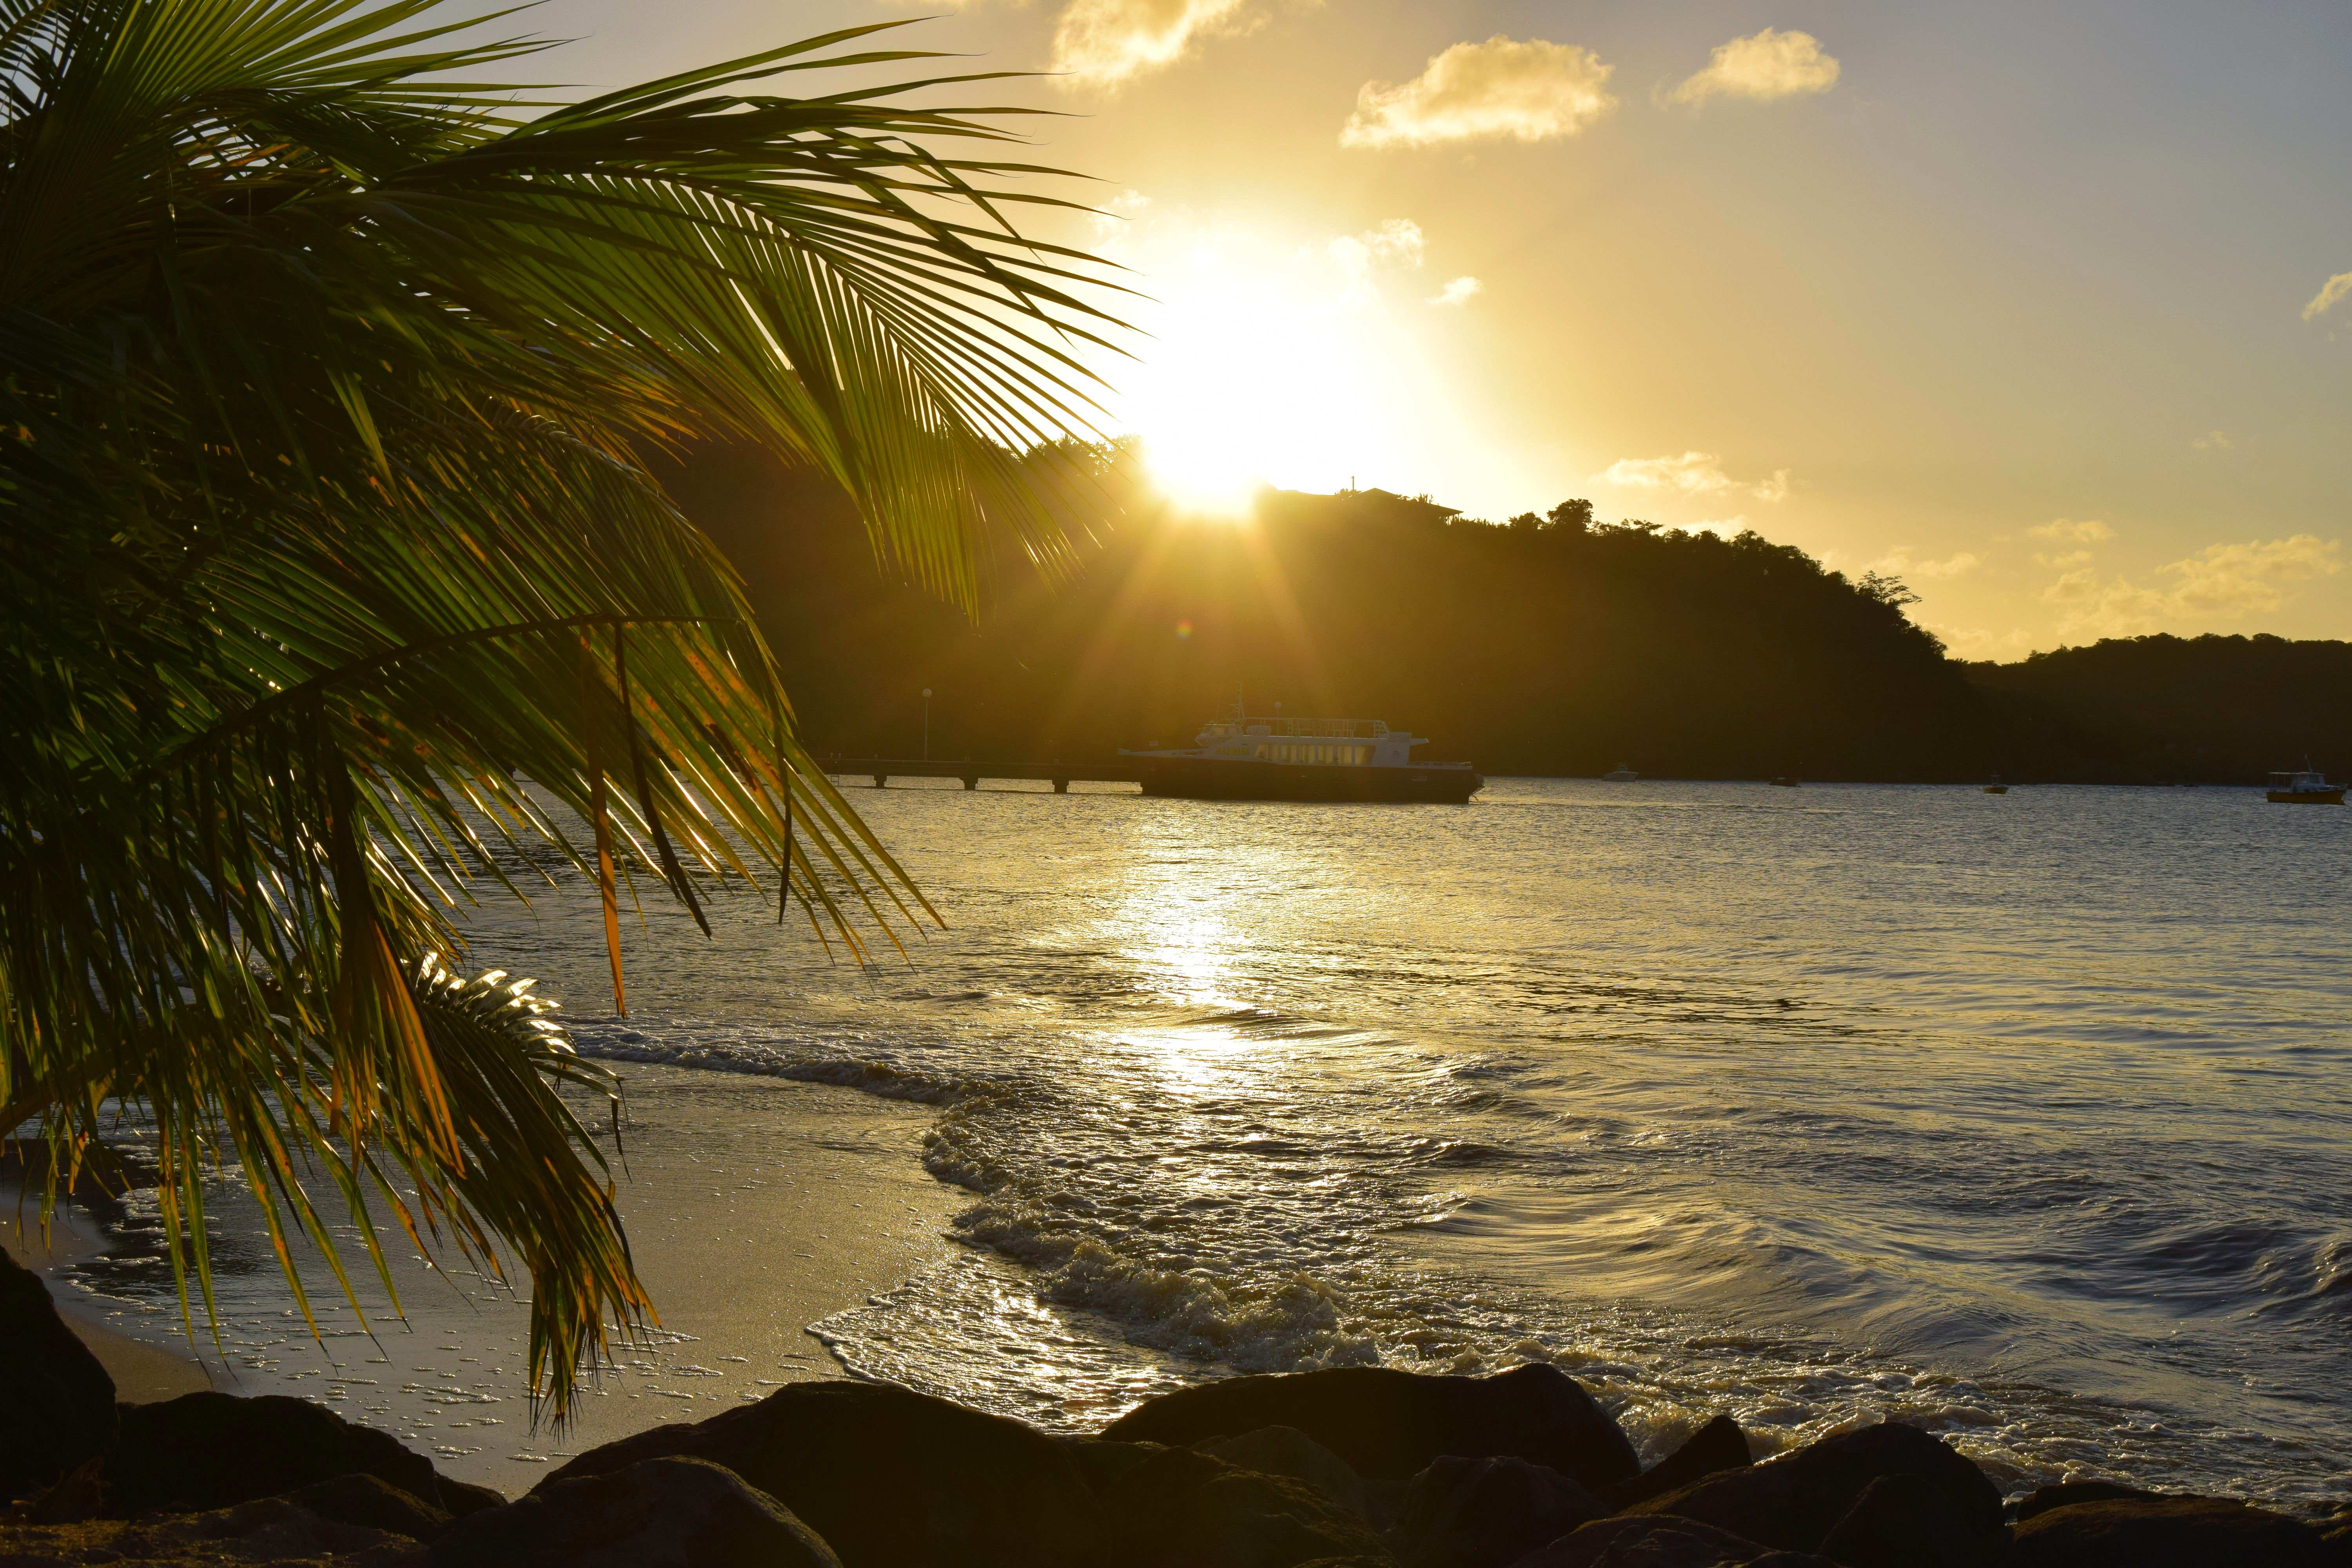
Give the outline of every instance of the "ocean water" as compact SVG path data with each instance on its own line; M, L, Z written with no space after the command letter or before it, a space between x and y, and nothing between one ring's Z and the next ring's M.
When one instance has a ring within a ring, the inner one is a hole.
M2352 1490L2352 812L2271 806L2242 790L1803 786L1498 779L1467 807L1185 803L1105 790L906 785L847 792L950 922L867 971L830 960L803 924L779 930L765 899L719 899L713 942L663 907L627 931L632 1016L612 1017L593 900L577 885L476 919L477 961L540 975L592 1054L835 1083L930 1108L923 1163L961 1198L950 1260L814 1329L845 1366L1067 1430L1092 1429L1153 1390L1229 1372L1372 1363L1464 1372L1552 1360L1596 1389L1653 1455L1717 1411L1734 1413L1769 1448L1890 1415L1943 1430L2014 1489L2077 1472L2304 1502Z

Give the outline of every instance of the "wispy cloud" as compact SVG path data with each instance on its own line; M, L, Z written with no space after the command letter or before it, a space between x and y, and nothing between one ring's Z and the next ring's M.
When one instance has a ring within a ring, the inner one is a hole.
M1981 564L1980 558L1973 552L1962 552L1945 558L1922 560L1913 557L1907 548L1899 547L1865 569L1886 575L1923 581L1950 580L1965 575Z
M2352 270L2331 276L2316 294L2302 310L2302 319L2306 321L2314 321L2352 294Z
M2070 611L2061 629L2068 635L2132 636L2145 633L2170 620L2231 621L2277 611L2296 584L2335 575L2342 569L2341 542L2300 533L2282 540L2218 544L2159 568L2169 585L2145 586L2122 577L2104 578L2090 566L2065 572L2044 591L2043 599Z
M1451 279L1430 300L1431 304L1444 307L1461 307L1482 292L1484 284L1475 276L1461 276Z
M1678 456L1619 459L1592 479L1621 488L1675 491L1691 497L1741 491L1766 501L1780 501L1790 492L1789 470L1781 468L1762 480L1738 480L1727 474L1717 454L1689 451Z
M2113 540L2116 531L2108 525L2100 520L2075 520L2061 518L2045 524L2031 527L2026 531L2032 536L2073 543L2098 543Z
M1734 98L1763 101L1828 91L1840 78L1841 62L1823 52L1818 40L1807 33L1766 28L1756 35L1737 38L1715 47L1708 66L1685 80L1670 94L1670 101L1696 105L1715 98Z
M1379 149L1507 140L1530 143L1572 136L1615 110L1618 101L1606 89L1612 68L1586 48L1538 40L1517 41L1497 35L1483 43L1460 42L1431 58L1419 77L1402 83L1367 82L1360 90L1356 109L1339 135L1345 146Z
M2234 441L2224 430L2213 429L2194 437L2190 444L2194 449L2201 452L2226 451L2233 448Z
M1077 85L1117 86L1140 75L1175 64L1208 38L1252 31L1265 23L1268 7L1259 0L1068 0L1055 25L1051 68Z

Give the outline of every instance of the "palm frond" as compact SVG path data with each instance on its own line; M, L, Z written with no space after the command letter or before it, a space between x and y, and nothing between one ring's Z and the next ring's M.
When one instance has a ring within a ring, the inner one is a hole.
M553 109L482 85L483 71L539 46L471 33L435 0L0 0L0 696L14 746L0 763L0 1115L38 1118L63 1163L97 1156L104 1106L136 1101L157 1121L167 1241L186 1290L209 1300L200 1171L234 1157L254 1184L299 1299L294 1237L308 1235L350 1289L304 1173L322 1172L355 1213L382 1207L425 1244L519 1255L533 1283L533 1375L562 1413L576 1367L646 1309L587 1141L549 1084L602 1085L518 990L451 976L465 902L513 892L501 857L536 843L603 897L616 1008L626 1006L616 902L623 885L654 884L689 906L772 875L827 942L861 959L933 911L801 748L780 678L730 569L646 475L644 459L698 438L752 439L831 475L854 497L883 561L969 606L988 558L1011 549L1050 572L1068 558L1067 489L1034 478L1091 409L1087 357L1111 347L1108 272L1082 252L1024 237L1008 213L1070 205L1014 158L1009 110L909 107L909 90L991 80L950 74L798 99L752 89L787 72L930 60L854 28Z

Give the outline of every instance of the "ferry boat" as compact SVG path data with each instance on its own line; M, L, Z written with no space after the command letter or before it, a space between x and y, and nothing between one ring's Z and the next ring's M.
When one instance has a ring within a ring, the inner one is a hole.
M2347 785L2330 784L2322 773L2307 766L2302 770L2272 772L2267 798L2270 803L2342 805Z
M1250 716L1238 710L1234 717L1204 723L1189 749L1123 750L1119 754L1134 764L1144 795L1200 799L1229 799L1465 803L1484 785L1484 780L1472 763L1415 763L1410 752L1429 742L1376 721Z
M1604 781L1620 783L1639 781L1641 774L1628 764L1621 763L1618 767L1601 775Z

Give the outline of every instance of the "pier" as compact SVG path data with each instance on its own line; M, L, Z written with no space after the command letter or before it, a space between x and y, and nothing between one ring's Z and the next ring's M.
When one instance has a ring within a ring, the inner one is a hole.
M891 777L953 778L961 780L965 790L977 790L982 779L1049 782L1056 794L1066 794L1071 782L1140 782L1140 773L1131 765L1118 759L1054 760L1039 763L824 757L814 759L830 777L869 777L875 789L886 788Z

